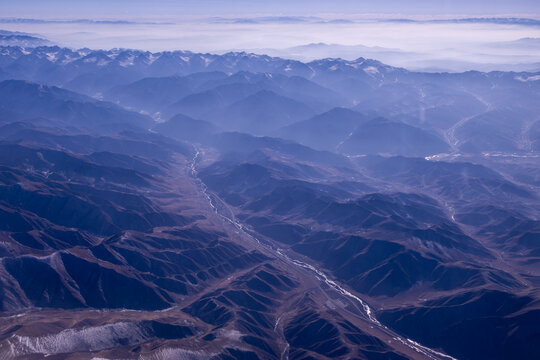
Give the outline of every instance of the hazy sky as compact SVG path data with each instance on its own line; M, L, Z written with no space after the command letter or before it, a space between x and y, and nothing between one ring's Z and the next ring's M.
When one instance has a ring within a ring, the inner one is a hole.
M416 69L438 69L460 71L472 69L483 70L540 70L540 21L412 22L383 21L382 18L412 18L416 19L481 17L490 16L540 19L540 0L353 0L96 0L0 0L0 29L38 34L57 44L74 48L133 48L153 51L170 50L186 50L217 53L243 50L305 60L324 57L340 57L350 59L361 57L373 58L392 65ZM50 19L134 20L126 23L71 21L35 22L13 21L8 18ZM332 46L296 47L313 43L333 44ZM296 21L282 16L304 16L303 21Z
M534 0L91 0L0 0L0 17L78 17L142 17L165 16L200 15L280 14L303 15L325 13L335 13L348 14L352 13L369 14L377 13L410 15L419 14L443 15L448 14L476 15L489 14L540 14L540 0Z

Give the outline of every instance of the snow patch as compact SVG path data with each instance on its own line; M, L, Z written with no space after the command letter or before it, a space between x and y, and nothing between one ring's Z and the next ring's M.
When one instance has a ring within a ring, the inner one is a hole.
M209 354L204 352L198 351L191 351L182 349L167 348L161 349L154 353L150 355L144 355L139 358L142 360L199 360L208 359L213 357L217 354Z
M150 53L147 57L147 64L150 65L162 55L160 53L154 54L155 53Z
M203 59L205 63L205 67L208 67L209 64L213 62L213 59L207 58L209 57L204 57Z
M244 336L244 334L243 334L237 330L233 329L221 329L218 333L219 336L222 337L226 338L230 340L239 341L242 336Z
M363 69L365 73L369 74L370 75L374 75L379 73L379 71L376 67L372 66L368 66Z
M513 79L523 82L536 81L540 80L540 75L534 75L528 77L518 76Z
M55 62L57 59L57 53L46 53L47 60L51 62Z
M15 335L8 340L14 357L26 354L43 354L48 355L64 353L96 351L115 347L119 344L128 345L135 345L143 343L147 341L148 336L138 325L133 323L120 322L118 323L80 329L70 329L64 330L56 334L52 334L38 337L32 337Z
M102 59L98 61L97 64L99 66L104 66L110 63L110 60L109 60Z
M134 64L135 55L130 55L130 56L126 58L126 59L119 62L119 64L123 67L133 66Z

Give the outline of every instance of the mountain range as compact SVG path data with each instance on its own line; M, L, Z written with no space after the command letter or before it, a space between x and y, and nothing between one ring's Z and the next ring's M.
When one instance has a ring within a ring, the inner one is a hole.
M72 49L55 46L0 46L0 359L179 359L530 359L539 358L540 262L540 73L488 72L420 73L366 59L346 60L335 58L304 62L248 53L203 54L181 51L155 53L124 49L104 50Z

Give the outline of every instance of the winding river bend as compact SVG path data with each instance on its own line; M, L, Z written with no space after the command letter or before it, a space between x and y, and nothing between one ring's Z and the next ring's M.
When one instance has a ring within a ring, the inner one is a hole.
M281 249L261 241L250 231L236 219L233 212L226 203L215 194L210 192L205 183L198 177L197 164L201 159L201 150L195 147L195 154L190 163L190 168L191 174L199 186L201 193L207 201L212 210L221 218L232 225L247 238L252 240L256 246L265 253L271 253L277 258L291 265L304 269L327 287L335 291L339 294L347 298L362 309L363 318L396 341L401 343L406 346L429 359L436 360L457 360L456 358L422 345L415 341L408 338L405 338L379 322L375 316L370 306L363 300L349 291L332 279L322 271L312 265L289 256ZM288 359L287 353L288 347L286 343L286 347L282 355L282 359Z

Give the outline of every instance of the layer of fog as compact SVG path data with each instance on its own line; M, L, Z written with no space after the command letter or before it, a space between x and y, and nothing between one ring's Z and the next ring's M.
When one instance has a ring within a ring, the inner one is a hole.
M520 24L473 22L413 22L365 20L352 22L288 21L253 22L247 21L218 21L214 19L190 19L181 21L162 23L93 23L89 22L43 23L1 23L0 27L7 30L28 32L39 34L60 45L78 48L131 48L155 51L183 49L198 52L223 53L229 51L248 51L298 59L305 61L318 58L333 57L352 59L363 57L376 59L391 65L405 67L410 69L436 71L495 70L540 71L540 27L536 24Z

